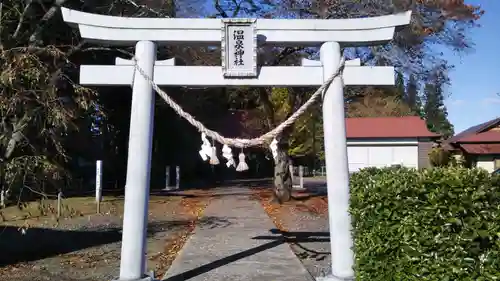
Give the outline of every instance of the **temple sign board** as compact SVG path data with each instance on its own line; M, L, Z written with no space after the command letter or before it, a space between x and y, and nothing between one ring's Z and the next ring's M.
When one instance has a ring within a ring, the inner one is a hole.
M115 65L81 65L80 70L80 83L86 85L130 85L132 89L132 102L124 218L120 273L119 280L151 280L145 274L145 242L146 233L154 109L153 88L149 80L160 86L256 86L321 86L340 68L342 60L341 47L382 44L392 40L396 28L410 23L411 12L368 18L346 19L228 19L140 18L126 18L92 14L62 8L63 19L67 22L78 27L81 36L88 41L117 46L136 46L135 60L117 58ZM328 280L353 280L354 255L352 250L351 221L349 213L349 178L347 156L343 89L345 85L394 85L394 67L361 66L359 59L346 62L341 76L336 77L323 94L323 117L329 212L331 259L331 275ZM174 58L162 61L156 60L157 45L193 44L220 45L222 52L222 66L177 66ZM257 66L257 46L320 46L320 60L303 60L301 66ZM135 64L144 71L147 78L136 71Z
M225 77L235 77L239 78L252 77L257 77L257 36L254 19L224 19L222 22L221 53L222 69Z

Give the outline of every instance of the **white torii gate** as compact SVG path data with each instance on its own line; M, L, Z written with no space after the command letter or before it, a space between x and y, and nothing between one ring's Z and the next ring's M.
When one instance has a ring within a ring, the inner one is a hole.
M396 27L406 25L410 22L411 12L370 18L324 20L318 19L210 19L158 18L126 18L91 14L62 8L63 19L67 22L78 26L81 37L87 40L109 45L136 46L135 55L139 67L159 86L321 86L337 69L341 61L341 47L381 44L391 41ZM148 280L153 279L145 275L146 232L147 224L154 109L154 95L152 87L145 77L135 71L135 61L117 58L115 65L81 65L80 83L86 85L132 85L133 91L128 156L121 259L119 280ZM394 67L374 67L360 66L360 60L348 61L341 77L336 77L324 94L323 103L324 134L331 244L332 274L327 280L352 280L354 275L353 268L354 257L352 249L351 222L349 211L349 180L346 139L343 85L394 85ZM201 44L210 45L222 44L222 66L177 66L174 59L156 61L157 44ZM303 60L302 66L266 66L259 68L257 62L257 46L263 45L280 46L321 46L319 61Z

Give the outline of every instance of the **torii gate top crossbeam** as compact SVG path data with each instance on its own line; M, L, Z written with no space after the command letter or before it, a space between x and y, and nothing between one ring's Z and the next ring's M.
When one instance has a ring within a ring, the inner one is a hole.
M221 30L223 26L220 19L162 18L130 18L110 16L87 13L69 9L62 8L63 17L65 21L78 26L82 37L88 40L114 45L132 45L139 41L154 41L161 44L191 44L195 43L214 44L221 43ZM411 11L398 14L367 18L345 19L256 19L256 30L259 41L266 44L275 45L314 46L329 41L338 42L347 47L351 46L379 44L392 40L396 27L406 25L410 22Z

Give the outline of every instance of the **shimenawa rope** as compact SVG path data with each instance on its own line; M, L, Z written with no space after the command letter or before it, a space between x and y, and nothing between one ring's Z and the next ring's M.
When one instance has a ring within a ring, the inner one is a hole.
M345 64L345 58L342 56L341 60L337 69L317 90L303 105L286 120L270 131L256 138L251 139L231 138L227 138L221 135L217 132L209 129L191 115L183 110L180 105L176 103L173 99L154 82L137 63L137 58L133 57L135 69L146 79L153 88L177 114L183 118L196 128L203 134L224 145L240 148L244 148L264 145L269 143L283 132L288 127L294 123L323 93L328 88L335 78L341 74Z

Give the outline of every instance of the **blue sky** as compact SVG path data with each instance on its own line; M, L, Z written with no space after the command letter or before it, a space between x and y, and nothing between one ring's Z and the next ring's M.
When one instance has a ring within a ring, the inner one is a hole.
M496 95L500 92L500 14L500 0L470 0L466 3L475 4L480 4L486 12L480 20L481 27L473 30L471 34L472 41L476 44L474 53L459 56L450 52L445 54L445 57L450 63L455 65L455 69L450 72L451 81L450 94L445 103L448 109L449 119L455 127L455 134L470 127L500 116L500 96Z

